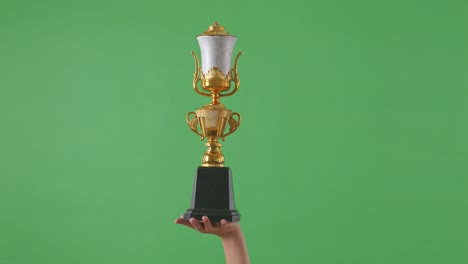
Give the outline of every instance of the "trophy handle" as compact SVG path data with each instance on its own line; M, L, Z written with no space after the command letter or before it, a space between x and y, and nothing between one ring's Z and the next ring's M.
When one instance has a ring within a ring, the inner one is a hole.
M220 97L230 96L234 94L238 89L240 85L240 81L238 77L239 75L237 71L237 66L239 57L242 55L242 52L239 52L236 57L234 64L234 66L233 71L230 72L232 80L235 84L235 87L231 92L223 94L220 94Z
M198 122L198 118L195 112L189 112L186 117L186 120L188 125L193 132L202 137L199 139L202 140L204 139L204 136L199 132L198 131L198 126L197 128ZM192 115L193 113L193 116L190 120L190 115Z
M204 93L199 90L197 84L200 81L199 76L200 70L198 58L195 52L193 50L191 53L193 56L195 60L195 71L193 75L194 76L193 83L193 87L198 94L205 96L210 96L212 95L208 93Z
M236 131L240 124L241 120L241 119L240 115L236 112L232 113L228 122L229 124L229 131L227 134L223 134L221 137L223 141L225 141L225 137L231 134ZM234 116L237 116L237 120L234 119Z

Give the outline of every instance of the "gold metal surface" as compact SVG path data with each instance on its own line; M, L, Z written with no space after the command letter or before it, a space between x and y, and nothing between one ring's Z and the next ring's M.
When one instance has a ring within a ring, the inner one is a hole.
M186 117L186 120L188 125L192 131L202 137L199 139L201 140L205 139L204 138L203 134L199 133L198 130L197 126L198 124L198 120L197 116L195 112L189 112ZM191 118L190 119L190 115L195 115Z
M208 27L208 30L204 31L204 33L200 36L228 36L229 34L225 29L224 27L220 25L218 21L215 21L214 24Z
M232 75L231 78L234 83L235 83L235 87L231 92L224 94L220 94L221 97L224 97L233 95L238 89L240 85L239 75L237 69L237 65L239 57L242 55L242 52L239 52L236 57L233 70L232 68L229 73Z
M219 137L224 141L226 137L236 131L240 124L241 118L238 113L232 113L232 111L225 108L223 104L212 105L210 104L196 110L196 112L189 112L186 117L186 120L189 127L193 132L200 136L200 140L207 138L208 142L206 143L207 149L202 158L202 166L216 167L220 167L224 166L224 156L221 151L221 145L218 141Z
M193 87L195 91L199 94L203 96L211 96L211 94L202 92L198 89L198 85L197 85L200 80L200 70L199 61L197 56L195 52L192 51L191 53L193 56L195 60L195 71L193 74Z
M238 53L235 59L234 66L226 75L218 68L214 67L205 74L201 71L196 53L192 51L192 54L195 60L195 71L193 74L193 87L196 92L203 96L211 97L211 103L200 108L193 112L189 112L186 117L187 124L192 131L200 136L200 140L207 138L207 149L202 158L202 166L209 167L224 167L224 156L220 149L222 145L217 140L221 138L224 141L226 137L230 135L236 131L240 125L241 121L241 116L237 113L227 109L220 101L220 97L230 96L237 92L240 85L239 75L237 69L238 60L242 53ZM209 27L208 31L205 31L204 35L217 36L229 35L217 21L215 24ZM201 80L202 89L207 92L200 91L197 84ZM234 82L234 88L230 92L231 82Z
M229 71L227 75L223 75L225 74L219 69L220 68L214 67L208 71L206 75L202 73L200 73L200 78L202 82L202 88L207 91L214 91L219 93L219 92L228 90L230 87L230 82L232 77L231 75L232 69Z
M209 96L213 98L211 104L215 105L220 103L219 98L222 97L230 96L237 92L240 85L239 74L237 70L238 59L242 55L242 51L238 53L235 60L234 67L225 75L219 68L215 67L211 69L205 74L201 71L201 67L199 65L199 61L196 53L192 51L191 54L193 55L195 62L195 71L193 74L193 82L192 82L194 90L199 94L203 96ZM198 87L198 82L201 81L203 90L210 92L211 93L207 93L200 91ZM234 89L230 92L222 94L222 92L227 92L231 87L231 81L234 82Z
M236 113L232 113L229 120L228 119L229 127L229 132L225 134L221 137L223 141L225 141L225 137L231 134L236 131L240 124L241 120L241 118L239 114L235 112ZM237 120L234 119L234 116L237 116Z

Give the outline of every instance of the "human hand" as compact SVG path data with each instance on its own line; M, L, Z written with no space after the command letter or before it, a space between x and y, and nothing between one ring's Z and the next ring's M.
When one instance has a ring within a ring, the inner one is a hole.
M207 216L203 216L201 222L194 218L192 218L189 220L184 220L182 215L181 217L175 220L175 224L181 224L205 234L213 234L221 237L225 254L227 264L250 264L250 262L246 246L244 237L241 230L239 223L229 223L224 219L217 223L212 223Z
M239 223L230 223L223 218L220 223L212 223L207 216L203 216L201 222L194 218L192 218L189 220L184 220L182 215L181 217L175 220L175 224L181 224L205 234L211 234L216 235L224 239L234 236L238 235L242 235Z

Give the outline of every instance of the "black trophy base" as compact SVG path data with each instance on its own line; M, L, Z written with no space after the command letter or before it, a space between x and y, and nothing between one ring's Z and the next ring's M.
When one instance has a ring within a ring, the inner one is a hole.
M229 222L236 222L240 221L240 214L234 207L234 199L231 170L227 167L198 167L195 178L191 204L191 208L187 210L184 215L184 219L187 220L194 218L201 221L203 216L208 216L211 222L220 222L223 218Z
M196 218L196 219L201 221L203 216L205 216L209 217L209 218L212 223L219 222L223 219L227 220L229 222L236 222L240 221L240 215L237 210L227 211L204 210L202 209L196 210L198 209L188 209L184 215L184 220L188 220L191 218Z

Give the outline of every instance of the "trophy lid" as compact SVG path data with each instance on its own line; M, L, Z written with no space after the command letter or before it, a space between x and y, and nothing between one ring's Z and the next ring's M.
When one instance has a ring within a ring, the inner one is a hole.
M232 36L225 30L224 26L221 26L218 21L215 21L214 24L208 27L208 30L204 31L204 33L198 36Z

